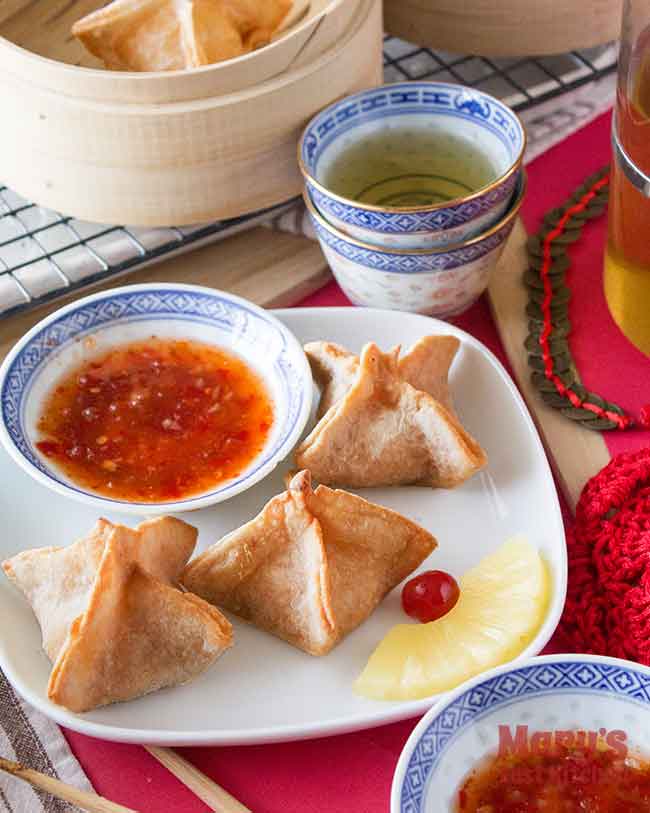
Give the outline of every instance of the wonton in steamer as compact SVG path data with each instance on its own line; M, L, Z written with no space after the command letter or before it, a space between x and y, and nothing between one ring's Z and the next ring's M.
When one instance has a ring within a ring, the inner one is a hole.
M273 34L287 14L291 6L291 0L116 0L76 22L71 31L92 54L102 60L108 69L128 71L165 71L198 67L237 57L269 43Z

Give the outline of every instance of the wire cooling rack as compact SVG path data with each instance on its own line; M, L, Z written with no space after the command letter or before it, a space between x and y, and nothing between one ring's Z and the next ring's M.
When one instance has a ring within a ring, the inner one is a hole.
M281 213L291 202L235 219L188 227L146 228L102 225L78 220L30 203L5 186L0 186L0 319L117 276L234 234Z
M497 97L521 113L535 106L615 72L617 51L612 44L564 54L541 57L513 58L493 58L459 55L415 46L397 38L386 37L384 43L384 74L386 83L408 80L432 80L458 83L474 87Z
M77 220L30 203L5 186L0 185L0 318L16 313L185 251L223 238L279 214L292 203L232 220L194 226L153 229L100 225ZM397 38L386 37L384 43L384 70L386 82L422 79L432 79L469 85L493 94L521 113L613 73L616 63L616 48L609 46L555 56L520 59L490 59L483 57L457 55L415 46ZM546 116L536 122L537 126L556 128L556 120Z

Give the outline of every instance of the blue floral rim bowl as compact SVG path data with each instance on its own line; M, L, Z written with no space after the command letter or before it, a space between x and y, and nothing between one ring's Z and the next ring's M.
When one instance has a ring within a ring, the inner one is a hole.
M244 491L269 474L289 454L300 437L310 413L314 388L309 365L298 339L273 315L248 301L225 292L193 285L153 283L127 286L93 294L61 308L33 327L15 346L0 368L0 441L17 464L38 482L60 494L92 505L101 510L137 514L171 513L192 510L218 503ZM192 340L221 347L243 359L258 373L266 385L274 407L274 423L265 447L241 474L207 491L175 502L131 502L103 496L73 483L34 446L39 437L37 426L44 400L61 376L74 369L93 355L104 355L118 345L145 340L155 334L157 338Z
M318 210L307 192L303 196L310 215L312 224L326 258L339 284L351 301L360 306L402 310L446 318L456 315L467 309L484 291L513 227L525 194L527 180L525 170L520 171L514 198L504 217L486 232L462 244L438 248L404 250L379 247L349 237L326 220Z
M548 655L497 668L460 686L429 711L412 732L401 755L394 775L391 797L391 813L449 813L457 810L458 792L464 780L486 757L511 751L530 753L542 739L552 744L557 733L565 737L578 731L595 733L602 747L613 747L618 755L638 753L646 758L650 755L650 669L628 661L589 655Z
M525 131L517 115L508 107L493 97L472 88L437 82L405 82L364 91L348 97L325 108L306 127L298 147L298 160L309 193L315 206L330 223L352 237L377 245L399 248L426 248L460 243L488 229L505 214L514 192L526 145ZM483 188L459 198L421 206L372 205L345 198L327 189L326 180L331 166L346 148L377 132L406 126L413 129L441 130L457 136L476 146L489 160L495 170L494 180Z

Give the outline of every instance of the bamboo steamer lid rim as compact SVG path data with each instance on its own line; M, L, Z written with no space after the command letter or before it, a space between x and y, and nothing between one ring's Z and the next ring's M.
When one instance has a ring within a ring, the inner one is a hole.
M307 14L280 37L264 47L236 57L207 65L170 71L116 71L70 64L36 53L13 42L0 34L0 60L4 56L9 59L19 61L14 63L17 72L23 62L40 68L74 76L84 75L100 82L120 82L124 84L135 81L142 82L160 80L171 82L176 78L217 72L221 67L242 64L255 59L258 54L273 48L302 33L306 28L316 25L327 15L344 3L352 0L327 0L326 4L314 15Z

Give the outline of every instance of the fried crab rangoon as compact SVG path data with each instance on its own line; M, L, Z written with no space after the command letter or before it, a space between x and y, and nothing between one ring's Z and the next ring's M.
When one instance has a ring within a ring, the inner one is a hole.
M170 516L144 522L135 530L100 519L87 536L67 547L50 547L24 551L1 564L6 575L26 595L42 629L43 647L53 664L47 695L54 702L78 713L118 701L125 701L164 687L185 683L205 671L232 642L232 626L218 610L193 594L181 591L177 585L182 570L194 550L197 534L193 527Z
M315 376L323 391L325 411L316 426L298 448L295 457L296 467L310 469L315 479L325 484L356 488L379 486L414 485L450 488L462 483L486 465L487 459L483 450L465 429L452 411L447 381L447 373L456 348L453 342L441 344L428 338L422 340L400 360L398 348L384 355L373 342L364 346L359 360L333 345L306 348Z
M386 594L411 573L437 547L436 539L424 529L395 512L343 491L333 490L321 485L313 491L309 472L302 470L291 479L287 491L270 500L259 515L218 542L190 563L183 572L182 583L192 592L313 655L324 655L371 614Z

